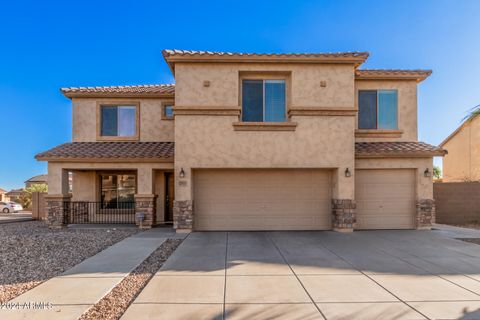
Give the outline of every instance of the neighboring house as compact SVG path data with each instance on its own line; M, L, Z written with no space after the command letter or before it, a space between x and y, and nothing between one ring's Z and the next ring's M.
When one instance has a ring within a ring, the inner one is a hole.
M9 198L9 201L16 202L18 202L20 198L24 191L24 189L13 189L11 190L4 195Z
M0 202L6 202L10 201L9 197L6 195L7 191L3 189L0 188Z
M480 116L476 116L466 120L451 134L442 142L440 146L448 150L448 155L445 156L443 160L443 182L476 181L480 180Z
M42 175L37 175L25 181L25 188L28 188L34 185L40 185L38 184L44 185L48 185L48 174L40 174Z
M172 220L177 231L201 230L305 230L402 229L429 228L434 218L434 202L432 194L432 157L445 155L443 149L417 141L417 84L429 76L432 71L418 70L362 70L358 68L368 57L368 53L286 54L253 54L164 50L163 55L175 78L176 84L105 87L63 88L61 92L73 102L73 142L63 144L36 156L37 160L48 161L49 191L47 202L50 224L57 225L74 222L134 221L134 211L146 219L141 223L146 227ZM68 172L73 172L73 195L68 194Z

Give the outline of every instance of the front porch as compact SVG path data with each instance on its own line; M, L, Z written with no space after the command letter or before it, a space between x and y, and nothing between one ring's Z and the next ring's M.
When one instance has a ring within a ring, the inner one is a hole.
M135 212L136 204L135 202L120 202L113 206L103 202L73 201L71 201L65 205L67 210L66 215L66 224L136 224L136 216Z
M49 193L46 197L48 221L52 227L60 227L72 224L135 224L142 228L150 228L156 225L168 224L173 222L173 206L174 194L173 163L140 163L135 164L121 163L61 163L49 162L50 185Z

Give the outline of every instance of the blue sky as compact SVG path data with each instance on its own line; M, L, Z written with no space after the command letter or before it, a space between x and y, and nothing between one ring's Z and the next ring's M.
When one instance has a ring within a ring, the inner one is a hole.
M371 55L364 68L433 68L434 74L419 86L419 139L436 145L459 125L467 110L480 103L480 65L478 55L480 51L480 1L473 0L429 1L402 0L398 1L250 1L140 1L2 1L0 5L0 111L2 117L2 137L0 161L0 188L9 189L23 186L23 181L34 175L46 172L46 164L33 159L35 154L71 139L71 112L69 100L60 94L59 88L66 86L85 86L172 83L173 78L161 55L161 50L165 48L258 52L312 52L369 51Z

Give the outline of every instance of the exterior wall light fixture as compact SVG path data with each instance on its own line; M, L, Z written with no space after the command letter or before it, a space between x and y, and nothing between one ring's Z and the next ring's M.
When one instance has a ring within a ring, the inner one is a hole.
M351 177L351 173L348 167L347 169L346 167L345 172L345 177Z
M431 171L430 173L429 168L426 168L424 172L424 177L430 177L431 175Z
M183 168L184 167L182 167L179 173L179 177L181 178L185 178L185 172Z

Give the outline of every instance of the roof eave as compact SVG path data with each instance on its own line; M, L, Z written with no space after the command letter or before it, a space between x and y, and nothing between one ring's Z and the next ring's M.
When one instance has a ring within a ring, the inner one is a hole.
M145 163L143 162L156 163L174 163L174 157L145 158L121 158L117 157L113 158L101 157L103 158L99 158L67 157L46 157L37 155L35 158L37 161L60 162L75 162L79 163L90 162L99 162L118 163L123 162L121 163L127 162L131 163L140 162Z
M386 74L390 70L372 70L367 69L365 70L357 70L355 76L355 80L405 80L416 81L418 84L426 79L432 74L432 70L404 70L407 74ZM372 71L372 74L367 73ZM391 71L397 71L396 69Z
M90 93L68 92L64 91L60 89L61 93L66 97L70 99L77 98L174 98L176 94L168 93L170 94L162 93Z
M355 80L396 80L411 81L415 81L419 83L425 80L428 76L426 77L422 77L396 76L355 76Z
M164 51L163 52L164 58L173 74L175 74L175 63L180 62L190 63L194 62L203 63L207 62L222 63L270 63L274 64L285 63L314 64L353 64L356 68L365 62L369 55L367 52L360 53L355 57L312 57L308 56L304 57L300 56L248 56L250 55L241 56L221 55L223 56L214 55L216 56L200 55L172 55Z
M355 158L423 158L438 157L438 156L442 157L446 155L448 151L444 150L438 151L421 152L409 153L403 152L402 154L401 152L395 153L384 153L380 152L372 153L357 153L355 154Z

